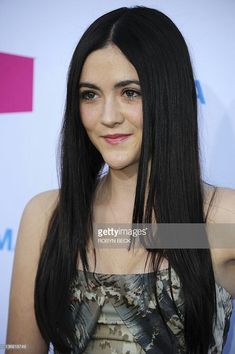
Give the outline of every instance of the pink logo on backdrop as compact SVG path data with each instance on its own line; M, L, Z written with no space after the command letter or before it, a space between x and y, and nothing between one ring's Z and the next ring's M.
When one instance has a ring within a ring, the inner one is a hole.
M34 59L22 56L3 53L0 53L0 113L23 112L28 112L32 111L33 95L33 64Z

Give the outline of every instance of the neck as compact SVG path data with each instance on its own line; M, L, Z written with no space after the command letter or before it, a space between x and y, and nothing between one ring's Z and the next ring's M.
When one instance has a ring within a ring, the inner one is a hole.
M117 170L110 168L108 173L102 178L98 194L98 198L100 202L109 202L115 205L133 205L134 203L135 194L137 178L138 165L136 164L121 170Z

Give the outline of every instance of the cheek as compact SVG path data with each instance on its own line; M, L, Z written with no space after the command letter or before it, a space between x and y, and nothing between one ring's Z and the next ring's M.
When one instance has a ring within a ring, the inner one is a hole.
M128 110L128 114L129 120L137 129L142 129L143 125L143 119L142 104L138 104L136 105L130 106Z
M82 122L86 130L91 130L94 128L96 121L96 119L95 119L97 115L95 112L95 110L87 104L88 105L81 105L80 108L80 114Z

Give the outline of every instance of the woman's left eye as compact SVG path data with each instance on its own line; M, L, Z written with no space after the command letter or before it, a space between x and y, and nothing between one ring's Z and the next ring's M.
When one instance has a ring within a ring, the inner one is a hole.
M129 99L134 99L132 98L139 97L141 95L140 92L133 90L125 90L123 94L127 96Z

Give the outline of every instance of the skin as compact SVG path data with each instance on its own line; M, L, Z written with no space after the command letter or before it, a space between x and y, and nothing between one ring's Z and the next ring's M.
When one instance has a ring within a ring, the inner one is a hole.
M140 88L136 83L122 87L115 85L124 80L139 80L135 69L115 46L110 46L90 54L84 65L80 82L89 82L99 87L94 90L83 86L80 90L79 102L83 124L92 142L101 153L110 168L107 177L103 179L96 197L94 208L94 222L117 222L126 223L130 222L132 213L142 132L142 107L141 96L133 92L140 92ZM36 321L34 309L34 283L42 246L46 237L48 224L58 199L58 190L51 190L37 195L28 202L22 216L17 237L12 275L6 343L17 344L27 344L27 349L17 350L19 354L24 353L45 354L49 351L41 335ZM103 273L136 273L144 272L145 254L138 253L134 255L122 252L120 259L120 253L108 250L109 251L97 257L98 261L96 271ZM211 253L216 282L222 286L235 298L235 248L228 249L212 249ZM208 218L208 223L230 223L235 224L235 189L218 187L215 198L212 203ZM133 133L129 140L118 145L111 146L104 142L100 135L115 133ZM214 189L203 183L204 193L204 212L207 211ZM88 90L96 92L82 97L81 93ZM91 268L93 268L93 261L88 252L88 258ZM6 353L15 353L15 349L9 349ZM101 258L103 263L98 263ZM84 97L93 98L88 100Z
M116 46L109 46L106 48L98 50L90 54L86 60L83 67L80 80L80 110L82 121L90 139L102 155L109 167L119 175L118 171L128 168L132 173L137 171L141 145L143 120L141 92L137 73L134 67ZM118 144L112 145L108 144L101 136L115 133L132 134L129 139ZM97 88L91 89L92 85Z

